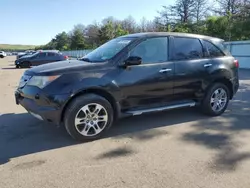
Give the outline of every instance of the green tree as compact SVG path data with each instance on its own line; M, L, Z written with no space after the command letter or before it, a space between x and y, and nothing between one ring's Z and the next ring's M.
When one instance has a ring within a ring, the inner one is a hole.
M211 16L213 17L209 17L206 21L206 24L207 30L206 34L212 36L220 38L227 39L228 27L229 23L228 18L227 16Z
M117 37L129 34L129 32L121 28L123 27L119 24L118 24L115 29L115 37Z
M115 37L114 26L112 22L110 21L109 21L99 29L99 34L98 36L101 43L102 44L108 41L109 40L113 39Z
M62 33L57 34L55 38L56 44L56 49L61 50L68 50L70 46L69 39L69 37L66 32L62 32Z
M70 37L71 41L70 48L74 50L81 49L85 49L86 47L84 33L84 26L80 25L79 25L75 26L75 27L72 32L71 39Z

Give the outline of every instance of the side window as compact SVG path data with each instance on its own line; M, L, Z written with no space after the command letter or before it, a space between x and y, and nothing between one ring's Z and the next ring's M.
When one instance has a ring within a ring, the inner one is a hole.
M175 52L175 60L185 60L198 59L203 57L203 51L202 46L199 40L199 39L192 38L176 37L174 38Z
M49 57L53 57L57 55L54 53L49 52L48 55Z
M205 46L206 45L208 53L209 53L209 57L220 57L224 56L223 52L217 47L213 44L207 41L204 41Z
M150 38L143 41L139 44L133 49L132 50L129 55L132 56L138 56L142 58L142 63L146 64L153 63L157 63L166 62L168 59L168 37L160 37L158 38Z
M40 55L39 53L37 57L40 58L45 58L47 55L47 53L40 53Z

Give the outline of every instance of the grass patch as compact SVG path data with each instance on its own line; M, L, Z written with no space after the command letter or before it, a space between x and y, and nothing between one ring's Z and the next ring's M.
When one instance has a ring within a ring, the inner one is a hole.
M0 50L8 51L9 50L13 51L18 50L27 50L31 49L31 50L35 48L37 46L33 45L28 45L12 44L0 44Z

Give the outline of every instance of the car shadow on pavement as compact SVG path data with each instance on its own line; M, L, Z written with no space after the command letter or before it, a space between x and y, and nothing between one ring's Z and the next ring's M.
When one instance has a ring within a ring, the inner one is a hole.
M19 70L15 67L4 67L1 69L6 70L11 70L15 69Z
M248 139L241 139L250 136L250 85L246 84L241 84L239 90L234 98L230 103L227 112L220 117L215 117L203 120L199 120L196 124L192 124L192 131L187 132L182 135L181 138L184 142L188 142L202 146L210 150L215 150L217 153L209 167L211 170L222 171L234 171L247 160L250 161L250 151L246 148L248 148ZM241 81L244 77L247 81L247 75L241 75ZM250 84L250 71L248 71L249 78L248 79Z
M18 157L29 154L50 150L69 146L79 144L79 142L74 141L67 133L63 126L59 127L52 124L37 120L27 113L23 113L21 114L2 114L0 117L0 165L8 162L12 158ZM118 137L115 139L119 139L119 136L126 137L131 137L142 141L151 139L160 135L165 134L164 132L155 130L150 130L158 127L169 126L173 126L177 124L207 118L207 117L199 113L194 109L184 109L182 110L165 112L139 116L137 117L126 118L120 121L115 123L102 139L112 137ZM124 151L115 151L108 155L118 155ZM144 130L149 130L145 134ZM125 151L127 154L130 151Z

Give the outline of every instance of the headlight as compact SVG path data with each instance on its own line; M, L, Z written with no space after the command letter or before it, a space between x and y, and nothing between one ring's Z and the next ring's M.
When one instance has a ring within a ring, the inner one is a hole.
M28 81L27 85L34 86L36 86L42 89L43 88L49 84L50 83L57 79L60 75L56 75L52 76L34 76Z

